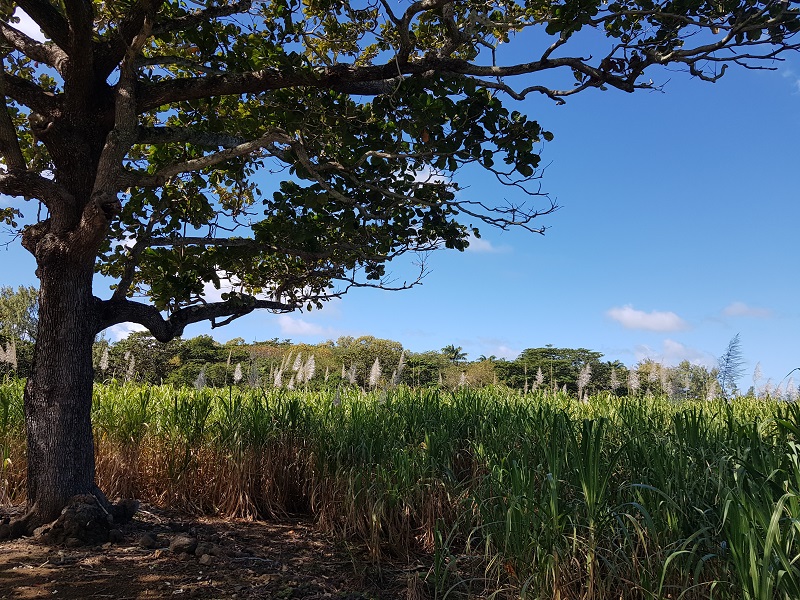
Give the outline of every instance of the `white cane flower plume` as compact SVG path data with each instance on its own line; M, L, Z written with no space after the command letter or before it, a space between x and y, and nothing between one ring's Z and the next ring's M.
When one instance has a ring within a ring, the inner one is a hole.
M290 390L294 390L295 388L295 376L293 373L288 384L287 385L287 389Z
M0 345L0 363L4 363L8 361L7 360L6 352L3 345L1 343Z
M659 365L656 363L652 363L647 378L649 383L654 383L659 380Z
M299 352L294 362L292 367L293 371L297 372L302 368L303 364L302 357L302 353Z
M380 379L381 373L381 367L377 356L371 368L369 376L369 387L373 388L377 386Z
M402 350L398 363L397 368L393 372L391 382L393 386L399 385L401 375L403 370L405 366L405 350Z
M635 395L640 388L640 381L637 369L632 369L629 371L628 382L628 387L630 395Z
M466 372L462 371L460 375L459 382L459 387L465 387L467 384Z
M329 379L330 371L328 366L326 366L324 378L324 381L327 383Z
M771 395L773 387L772 379L770 378L769 377L764 385L762 393L764 398L769 398Z
M612 367L609 384L612 392L616 393L616 391L621 385L617 375L616 369Z
M755 395L758 396L758 388L761 378L762 380L763 375L760 361L755 366L752 378L753 382L753 387Z
M106 372L108 368L109 364L109 347L105 345L103 353L100 360L99 367L102 372Z
M441 387L443 384L443 377L441 371L439 371L438 384Z
M242 380L243 375L242 370L241 363L237 363L234 371L233 378L234 383L237 384Z
M787 397L790 402L796 402L798 397L798 390L795 384L793 377L789 377L787 384Z
M341 395L340 390L341 389L337 388L332 402L334 406L339 406L341 403Z
M341 378L343 380L345 380L347 377L347 371L346 371L344 363L342 363Z
M135 372L135 358L130 352L126 352L126 356L129 361L127 366L126 375L126 381L132 380Z
M579 373L577 381L578 391L578 396L580 399L584 395L584 391L586 387L589 383L591 378L591 365L587 362L581 369Z
M662 382L662 391L668 398L672 397L674 392L672 384L669 380L666 380Z
M707 400L710 401L714 400L718 395L718 385L716 380L712 379L709 384L706 397Z
M282 388L282 382L283 370L279 367L274 373L273 382L273 386L276 388Z
M251 364L250 369L248 381L248 385L252 388L257 388L260 384L260 377L258 368L257 364L254 360Z
M203 367L197 377L194 383L195 389L199 390L203 389L206 385L206 380L205 367Z
M783 398L784 393L783 388L781 383L779 383L777 387L775 389L773 393L773 397L779 400Z
M303 368L303 379L306 383L310 381L314 376L316 367L315 362L315 356L312 354L308 359L305 364Z
M356 364L352 363L347 375L348 382L352 385L355 385L356 381L357 372L356 371Z
M544 375L540 366L537 370L536 379L535 377L536 386L539 387L543 384L544 379Z

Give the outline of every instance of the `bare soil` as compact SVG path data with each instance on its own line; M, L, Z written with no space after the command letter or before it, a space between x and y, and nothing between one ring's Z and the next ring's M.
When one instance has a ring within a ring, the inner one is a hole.
M143 505L132 521L121 528L117 541L90 547L49 546L34 538L0 542L0 599L62 598L67 599L150 599L165 598L240 599L270 598L288 600L300 598L342 600L417 599L427 597L423 580L429 568L420 562L374 565L363 549L338 542L319 532L308 519L290 519L277 523L208 518L195 519ZM176 539L181 537L195 540L201 548L191 554L175 549Z

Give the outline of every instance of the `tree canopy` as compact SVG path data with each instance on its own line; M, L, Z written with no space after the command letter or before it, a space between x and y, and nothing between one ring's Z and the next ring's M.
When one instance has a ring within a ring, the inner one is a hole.
M186 324L210 318L217 325L258 307L282 311L308 306L359 285L405 288L417 282L387 279L386 263L399 255L442 247L465 249L474 224L542 230L532 219L555 208L546 200L492 205L460 195L454 175L464 164L475 163L516 189L536 194L539 143L552 137L537 122L504 106L501 99L541 94L558 102L589 88L616 88L627 91L658 86L644 72L653 65L674 64L705 80L717 80L731 62L757 68L797 45L791 41L798 28L797 2L630 0L616 2L563 0L468 2L421 0L404 7L388 1L160 1L116 2L26 0L4 3L0 15L3 52L0 90L7 108L0 117L1 192L43 203L42 219L4 208L6 221L24 225L23 242L41 264L65 255L96 257L96 270L117 280L113 296L100 306L99 329L126 320L145 324L160 341L179 335ZM31 38L14 25L22 9L41 27L43 41ZM204 284L235 283L222 302L204 302ZM581 30L599 30L609 41L587 53ZM507 43L520 43L514 58L502 63ZM148 296L152 303L131 302L133 295ZM273 173L278 185L257 175Z

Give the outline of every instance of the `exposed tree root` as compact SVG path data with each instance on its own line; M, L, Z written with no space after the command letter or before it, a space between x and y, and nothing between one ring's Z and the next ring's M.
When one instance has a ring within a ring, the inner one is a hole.
M48 544L73 546L92 545L109 541L113 531L117 526L130 521L138 508L138 502L134 500L124 500L114 505L108 504L104 497L98 498L93 495L86 494L73 497L55 521L43 525L35 507L24 515L16 518L5 518L0 525L0 540L13 539L28 535L36 536Z

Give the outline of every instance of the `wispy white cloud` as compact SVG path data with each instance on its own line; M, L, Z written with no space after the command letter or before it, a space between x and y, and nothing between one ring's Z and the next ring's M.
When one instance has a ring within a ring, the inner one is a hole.
M486 239L477 237L472 233L469 234L469 245L467 249L468 252L483 253L505 253L512 249L508 246L503 245L501 246L496 246Z
M458 340L457 343L474 350L469 355L469 360L476 360L480 355L493 356L500 358L512 360L517 358L522 351L512 347L511 343L504 339L484 337L486 338L479 338L476 342L472 340Z
M19 8L18 7L13 16L19 18L19 23L13 24L14 27L28 36L38 41L45 41L46 38L39 27L32 18Z
M131 333L136 332L146 331L145 327L139 324L126 322L112 326L108 330L108 334L112 342L117 342L128 337Z
M794 70L790 69L785 69L782 74L785 79L789 80L790 84L794 89L794 94L800 94L800 77Z
M317 324L286 314L280 314L277 319L282 334L286 336L320 336L329 335L331 331Z
M717 361L713 355L698 349L690 347L671 339L665 339L662 343L661 349L656 350L646 345L637 345L634 350L634 355L637 361L648 359L667 365L676 365L685 360L693 364L700 365L710 368L716 366Z
M737 301L732 303L723 309L723 315L729 317L741 317L764 318L768 318L772 316L772 311L765 308L751 306L743 302Z
M498 357L510 360L516 359L519 355L520 351L505 345L499 345L494 348L493 354Z
M646 312L635 309L630 305L626 305L622 307L615 307L608 310L606 314L612 319L628 329L643 330L661 332L665 332L685 330L689 328L688 324L680 317L676 313L669 311L656 311Z

